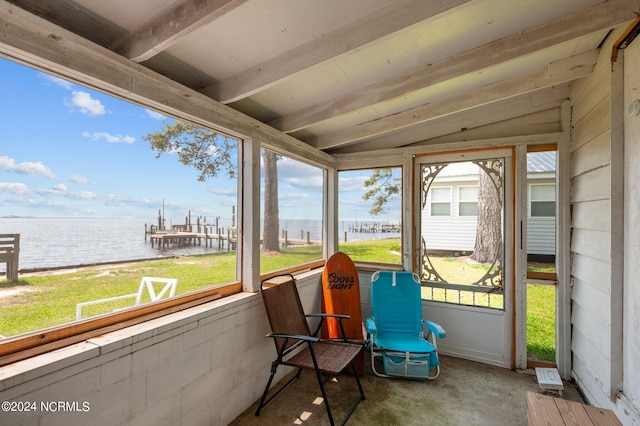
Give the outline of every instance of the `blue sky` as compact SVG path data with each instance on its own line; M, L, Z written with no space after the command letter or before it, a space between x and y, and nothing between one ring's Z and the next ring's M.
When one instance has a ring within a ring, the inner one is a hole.
M158 160L143 136L162 129L164 121L171 122L171 118L118 99L57 78L0 58L0 216L75 217L106 217L155 219L164 202L166 217L180 223L189 211L195 216L227 218L231 216L231 206L236 204L236 181L223 176L198 183L196 170L178 163L175 155L163 155ZM280 217L287 219L321 219L321 171L284 157L278 162ZM340 187L342 192L340 214L342 220L368 220L369 204L362 202L363 182L370 172L347 172L341 176ZM398 212L391 212L377 220L397 219Z

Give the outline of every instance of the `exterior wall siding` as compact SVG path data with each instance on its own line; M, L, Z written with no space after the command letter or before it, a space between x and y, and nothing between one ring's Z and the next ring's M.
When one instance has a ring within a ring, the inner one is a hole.
M572 374L590 403L601 407L613 409L621 420L626 423L624 410L615 403L615 389L612 384L616 361L611 336L618 324L612 323L612 284L614 273L612 263L612 212L622 206L612 206L612 126L611 115L612 69L610 58L611 47L622 31L619 27L610 34L602 45L598 62L592 75L575 82L570 92L572 112L571 161L571 255L572 309L571 313L572 335Z

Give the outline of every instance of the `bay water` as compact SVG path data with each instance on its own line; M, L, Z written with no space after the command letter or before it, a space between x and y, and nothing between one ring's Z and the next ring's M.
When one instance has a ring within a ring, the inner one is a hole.
M145 225L150 226L157 223L152 220L121 218L46 218L6 217L0 219L0 234L20 234L19 270L23 272L114 262L215 253L219 251L217 243L210 247L203 245L172 246L165 248L151 245L149 238L145 239ZM320 240L322 232L321 222L316 220L290 220L280 219L280 230L286 230L289 238L296 239L308 233L311 240ZM394 232L379 234L360 232L353 232L355 222L345 221L339 223L339 241L344 241L345 235L348 241L377 238L398 238L401 234ZM226 230L231 224L222 220L217 224ZM1 263L0 271L5 272L5 264ZM226 244L222 251L227 251Z

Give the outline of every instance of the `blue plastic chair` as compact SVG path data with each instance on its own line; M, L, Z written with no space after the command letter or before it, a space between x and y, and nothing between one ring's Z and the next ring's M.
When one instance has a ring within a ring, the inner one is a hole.
M422 314L421 286L417 276L411 272L381 271L373 274L371 284L372 317L366 320L372 369L376 375L384 377L400 377L421 380L433 380L440 374L440 364L437 352L436 339L446 337L446 332L440 325L423 319ZM381 364L383 371L378 371Z

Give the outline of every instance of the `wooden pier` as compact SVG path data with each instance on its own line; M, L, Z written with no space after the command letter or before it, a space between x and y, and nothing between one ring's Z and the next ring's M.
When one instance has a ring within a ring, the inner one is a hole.
M173 246L198 245L204 245L206 247L213 247L216 245L219 250L223 250L226 245L227 251L235 250L237 242L237 232L228 230L226 233L221 232L215 233L204 233L180 231L166 231L146 232L145 234L150 240L152 247L165 248ZM288 232L283 230L282 236L279 240L282 247L308 245L319 245L323 242L319 240L311 240L308 231L304 237L304 231L301 231L301 238L288 238Z
M401 233L401 228L400 224L384 224L377 222L370 223L366 222L361 223L349 226L349 232L356 233Z
M149 239L151 243L152 247L165 248L179 246L188 246L203 245L206 247L213 247L217 246L217 249L222 251L226 247L227 251L235 250L237 245L237 230L234 228L218 228L217 232L210 232L215 227L205 224L197 224L197 232L189 231L193 227L186 225L173 225L170 230L158 230L156 226L147 227L145 224L145 240ZM311 240L310 236L310 232L300 231L300 238L289 238L288 231L282 230L281 238L279 238L280 243L283 247L307 245L322 245L322 240Z
M144 234L149 238L152 247L165 248L173 246L198 245L204 245L206 247L214 247L217 243L217 248L222 250L226 244L228 251L234 250L237 243L237 236L235 232L228 232L224 234L221 232L217 233L199 232L177 231L151 231Z

